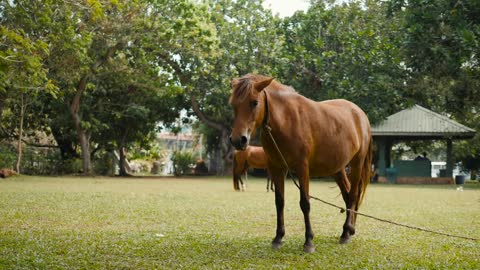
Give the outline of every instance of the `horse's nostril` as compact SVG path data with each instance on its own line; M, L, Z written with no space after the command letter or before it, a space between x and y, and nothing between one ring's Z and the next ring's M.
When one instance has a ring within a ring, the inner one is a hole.
M242 136L241 139L241 144L243 145L247 144L247 140L248 141L246 136Z

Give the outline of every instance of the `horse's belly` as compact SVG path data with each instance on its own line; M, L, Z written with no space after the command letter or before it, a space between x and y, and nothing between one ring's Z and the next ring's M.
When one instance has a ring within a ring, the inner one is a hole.
M343 169L348 164L347 160L343 161L339 161L331 159L330 160L316 161L311 161L309 165L309 175L312 177L320 177L331 176L337 173Z
M314 167L310 167L309 172L310 177L322 177L331 176L337 173L342 169L340 168L324 168Z

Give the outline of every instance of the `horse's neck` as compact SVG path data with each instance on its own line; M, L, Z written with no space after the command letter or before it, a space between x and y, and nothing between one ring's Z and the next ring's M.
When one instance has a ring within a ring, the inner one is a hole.
M315 114L319 121L325 117L325 110L319 103L309 99L293 91L278 91L272 92L268 97L269 122L268 124L272 129L272 133L291 133L292 131L287 127L291 127L294 125L301 129L306 127L300 127L303 125L308 125L310 122L305 122L302 117L306 114Z
M277 121L282 122L288 119L284 118L293 112L298 109L298 105L295 104L299 97L302 97L295 92L286 91L287 90L273 91L268 95L268 108L269 118L274 118L268 121Z

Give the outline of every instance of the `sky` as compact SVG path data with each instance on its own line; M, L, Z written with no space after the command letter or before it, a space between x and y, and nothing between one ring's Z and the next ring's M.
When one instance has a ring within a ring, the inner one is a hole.
M273 14L277 14L277 13L281 16L279 17L284 17L293 15L294 12L298 10L307 10L307 9L309 5L309 0L265 0L264 3L264 7L268 8L272 10Z

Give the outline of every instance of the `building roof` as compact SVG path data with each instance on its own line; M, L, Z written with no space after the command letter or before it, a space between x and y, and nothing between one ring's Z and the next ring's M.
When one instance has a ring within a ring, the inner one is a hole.
M413 107L403 110L392 115L382 122L372 127L372 136L377 137L385 136L386 137L417 138L471 138L475 135L476 131L459 123L452 120L447 117L434 112L415 104Z
M175 134L171 132L162 132L157 134L157 138L161 140L165 140L182 141L194 141L195 137L193 134L189 133L181 133Z

